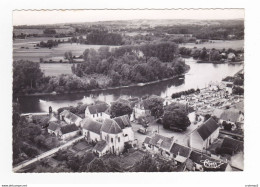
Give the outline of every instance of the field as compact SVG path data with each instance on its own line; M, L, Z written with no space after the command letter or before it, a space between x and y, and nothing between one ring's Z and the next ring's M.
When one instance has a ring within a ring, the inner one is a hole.
M214 48L217 49L221 49L225 48L226 49L230 48L235 49L240 49L244 48L244 40L240 40L224 41L220 41L214 40L213 43L208 43L210 42L200 44L190 43L184 44L180 44L179 47L184 47L191 48L195 47L200 48L206 47L204 48L210 49Z
M103 45L92 45L78 44L74 43L72 44L68 43L64 43L60 44L56 47L51 49L47 48L39 48L34 46L41 41L46 41L49 39L56 39L54 38L30 38L28 39L16 39L13 44L13 59L16 60L28 60L36 62L39 62L40 57L44 59L42 60L51 60L49 59L56 60L64 60L64 53L67 51L71 51L73 55L78 56L83 54L84 50L90 48L98 49ZM65 39L63 40L67 40L67 38L60 38L60 40ZM116 46L110 46L111 48Z
M43 34L43 30L45 29L33 29L29 28L31 29L14 29L14 32L16 35L20 35L21 33L26 34ZM74 29L70 27L71 28L55 28L57 34L58 33L63 33L74 32Z
M46 76L55 76L63 74L72 74L71 68L72 64L40 64L40 66L42 70Z

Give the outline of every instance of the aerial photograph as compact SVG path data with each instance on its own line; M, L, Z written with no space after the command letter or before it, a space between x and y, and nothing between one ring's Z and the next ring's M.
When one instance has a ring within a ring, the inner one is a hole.
M238 172L244 171L244 9L188 9L158 10L107 10L49 10L45 11L27 10L14 10L12 34L13 45L12 128L12 172L17 173L139 172Z

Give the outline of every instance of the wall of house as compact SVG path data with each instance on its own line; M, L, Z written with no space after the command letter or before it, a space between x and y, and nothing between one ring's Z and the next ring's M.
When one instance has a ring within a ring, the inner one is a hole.
M70 138L71 138L77 135L79 131L72 131L74 132L67 133L62 135L61 138L64 140Z
M108 146L107 146L101 151L94 150L92 151L98 154L98 157L104 156L107 152L108 150Z
M95 133L86 129L82 129L83 136L84 135L87 139L88 131L89 133L89 141L100 141L101 139L100 134Z
M124 138L124 142L134 141L134 133L132 129L132 127L128 127L123 129ZM126 135L128 136L125 136Z
M123 133L115 134L109 134L102 131L101 134L102 140L105 140L107 142L109 149L109 150L112 154L113 152L117 154L121 153L124 149L124 140ZM120 142L119 140L118 138L120 138ZM114 151L113 149L114 146ZM113 142L112 140L113 138Z
M195 149L202 150L204 149L202 148L206 145L205 144L201 137L198 133L197 131L193 131L195 132L191 133L190 137L189 142L190 147Z

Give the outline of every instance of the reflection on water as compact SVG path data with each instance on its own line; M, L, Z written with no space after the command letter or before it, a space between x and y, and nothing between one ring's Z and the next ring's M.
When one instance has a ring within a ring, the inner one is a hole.
M242 68L242 65L216 64L199 64L191 58L186 60L186 64L190 65L190 71L184 76L161 82L143 86L137 86L129 88L116 89L112 90L90 92L86 93L68 94L59 95L43 96L20 97L19 102L21 106L21 110L23 113L32 112L47 112L50 105L55 110L61 107L68 106L75 106L79 102L87 103L91 103L95 99L105 101L109 103L115 100L121 96L125 96L140 97L147 94L149 95L153 94L158 95L163 97L170 96L172 93L185 90L192 88L202 88L206 86L210 81L221 81L225 77L229 75L233 75Z

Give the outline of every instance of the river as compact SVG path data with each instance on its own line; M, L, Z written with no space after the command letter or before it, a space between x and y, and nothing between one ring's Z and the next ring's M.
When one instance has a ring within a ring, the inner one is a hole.
M194 88L204 88L211 81L221 81L225 76L233 75L241 69L243 68L243 65L217 64L196 63L196 60L190 58L185 60L186 64L190 65L190 71L180 78L174 78L170 80L164 81L157 83L141 86L101 91L88 92L84 93L68 94L59 95L37 96L23 96L18 98L20 105L21 113L47 112L50 105L54 111L61 107L70 106L75 106L79 102L90 103L94 100L100 100L105 101L108 103L117 99L121 96L125 96L140 97L147 94L152 96L152 94L164 97L170 97L172 93L189 89Z

